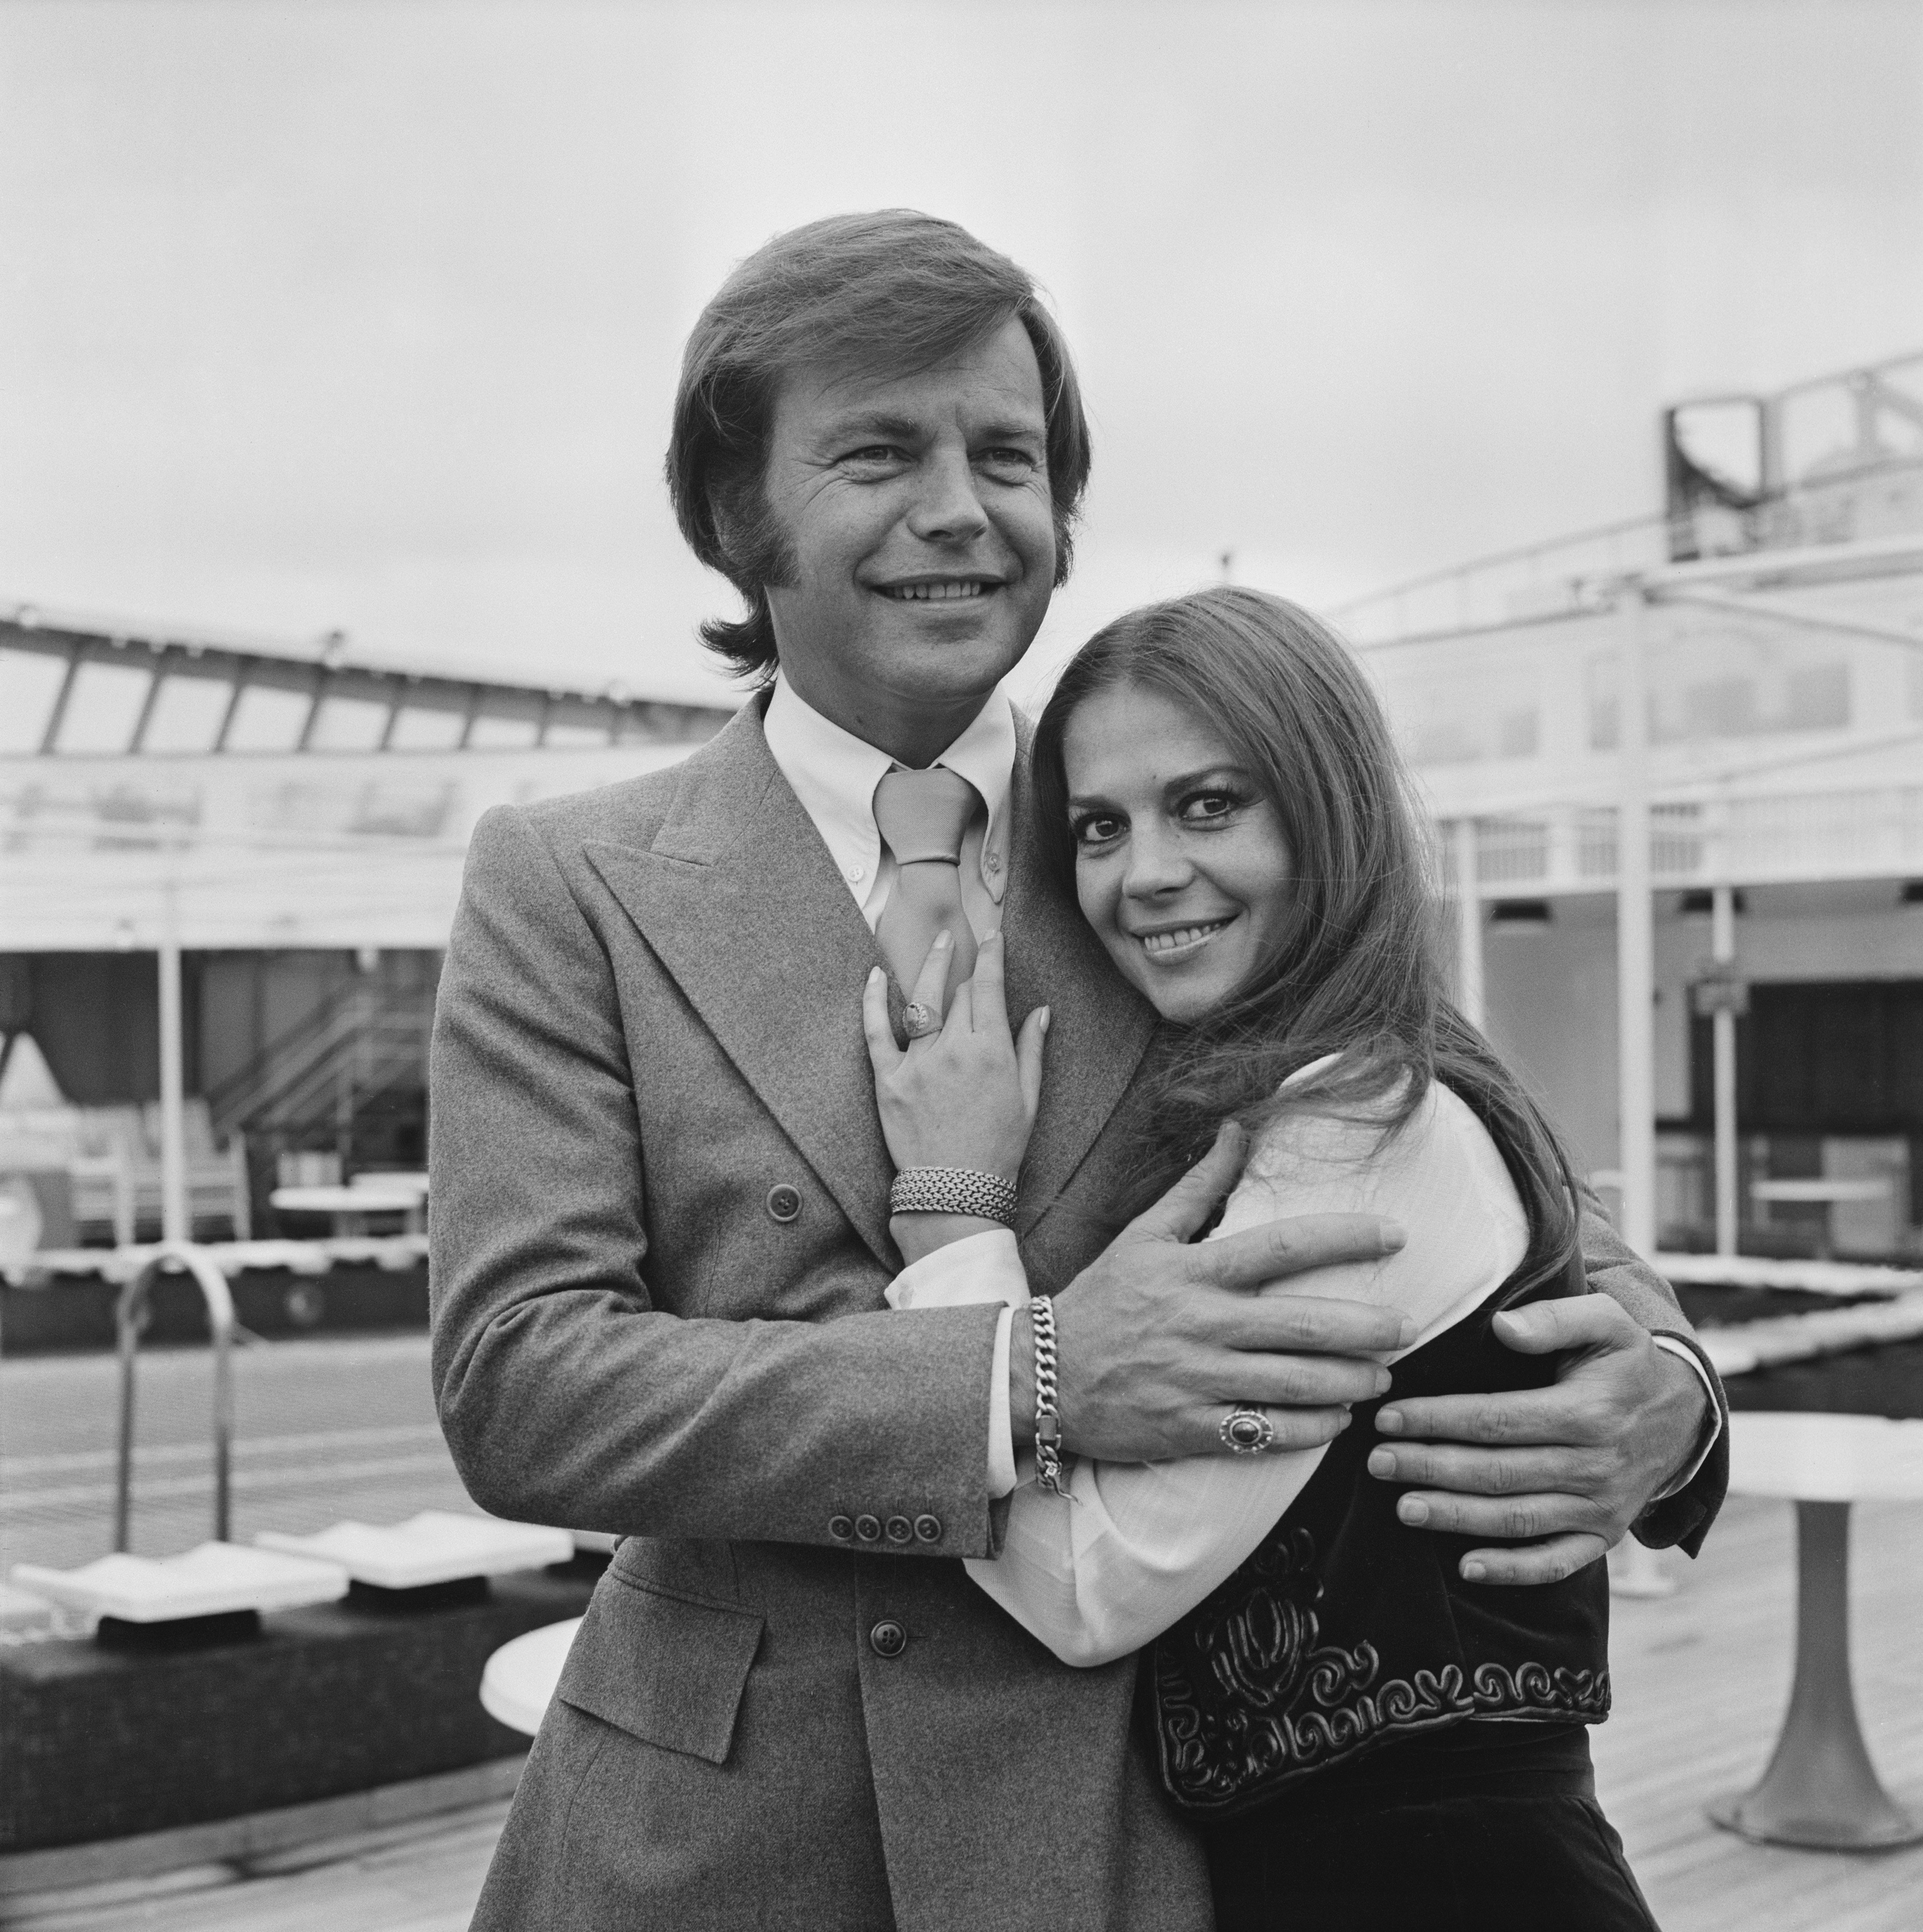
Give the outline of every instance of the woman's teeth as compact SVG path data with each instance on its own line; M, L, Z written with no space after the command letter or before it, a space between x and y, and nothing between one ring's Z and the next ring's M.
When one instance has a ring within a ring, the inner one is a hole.
M978 580L954 580L889 586L887 594L900 601L948 601L979 597L988 586Z
M1142 936L1141 943L1150 958L1166 959L1200 946L1232 922L1226 918L1211 922Z

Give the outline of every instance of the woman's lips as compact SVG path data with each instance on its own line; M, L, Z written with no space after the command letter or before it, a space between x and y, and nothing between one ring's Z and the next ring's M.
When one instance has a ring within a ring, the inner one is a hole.
M1204 921L1146 934L1134 935L1149 961L1158 965L1171 964L1188 957L1206 945L1233 922L1233 915L1210 921Z

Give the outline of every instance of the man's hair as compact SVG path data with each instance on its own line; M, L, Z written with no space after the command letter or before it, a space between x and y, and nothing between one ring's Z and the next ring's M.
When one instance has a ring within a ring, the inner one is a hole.
M684 355L665 470L679 526L698 558L726 577L749 606L742 620L711 620L700 627L704 644L759 686L773 676L777 653L766 587L791 580L795 560L764 494L768 434L780 384L798 368L826 364L888 377L925 370L984 340L1011 318L1020 320L1036 353L1041 380L1056 548L1056 584L1066 580L1071 556L1070 536L1089 472L1090 438L1066 341L1026 272L955 224L909 209L827 217L774 237L737 267L696 322Z

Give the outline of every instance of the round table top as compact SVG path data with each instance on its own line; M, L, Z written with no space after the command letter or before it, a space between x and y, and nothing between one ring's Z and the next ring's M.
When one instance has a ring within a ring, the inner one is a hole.
M1880 1201L1889 1198L1892 1190L1889 1180L1880 1178L1812 1178L1756 1181L1751 1187L1752 1198L1762 1203L1836 1204Z
M505 1644L490 1655L484 1667L480 1694L484 1708L500 1723L530 1736L538 1732L582 1618L579 1617L532 1630Z
M358 1186L333 1185L277 1187L270 1194L271 1205L280 1210L321 1214L411 1212L419 1207L421 1197L418 1190L379 1187L370 1184Z
M1730 1492L1809 1501L1923 1500L1923 1421L1859 1414L1738 1411L1730 1414Z

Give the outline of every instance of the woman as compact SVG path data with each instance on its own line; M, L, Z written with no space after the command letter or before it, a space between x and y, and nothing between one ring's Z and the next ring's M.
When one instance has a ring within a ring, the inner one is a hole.
M1440 992L1421 846L1399 764L1376 701L1338 640L1308 614L1274 597L1225 588L1130 613L1097 634L1068 668L1038 727L1036 790L1068 883L1122 976L1172 1024L1157 1087L1159 1155L1179 1160L1224 1123L1248 1132L1253 1150L1218 1233L1288 1213L1361 1210L1394 1216L1409 1232L1400 1253L1290 1282L1286 1291L1384 1301L1407 1317L1394 1382L1403 1396L1547 1383L1553 1365L1502 1348L1488 1332L1497 1309L1583 1288L1566 1163L1553 1132L1517 1082ZM1248 1453L1128 1468L1086 1464L1017 1487L1000 1558L968 1564L973 1580L1067 1663L1094 1665L1148 1646L1140 1700L1171 1799L1203 1830L1223 1932L1331 1922L1342 1927L1649 1928L1654 1923L1593 1792L1585 1727L1607 1714L1607 1592L1601 1564L1541 1590L1481 1589L1464 1542L1403 1529L1391 1485L1364 1478L1374 1403L1331 1444L1278 1452L1260 1411L1225 1420L1224 1442ZM978 1146L983 1118L1005 1122L995 1173L1013 1180L1032 1119L1045 1016L1031 1016L1017 1050L995 999L959 988L941 1033L896 1048L879 978L865 1010L883 1125L901 1168L943 1168L943 1147ZM893 1222L909 1266L888 1294L906 1311L967 1298L1029 1300L1012 1232L990 1219L909 1211ZM948 954L938 944L915 993L930 1016L942 1011Z

